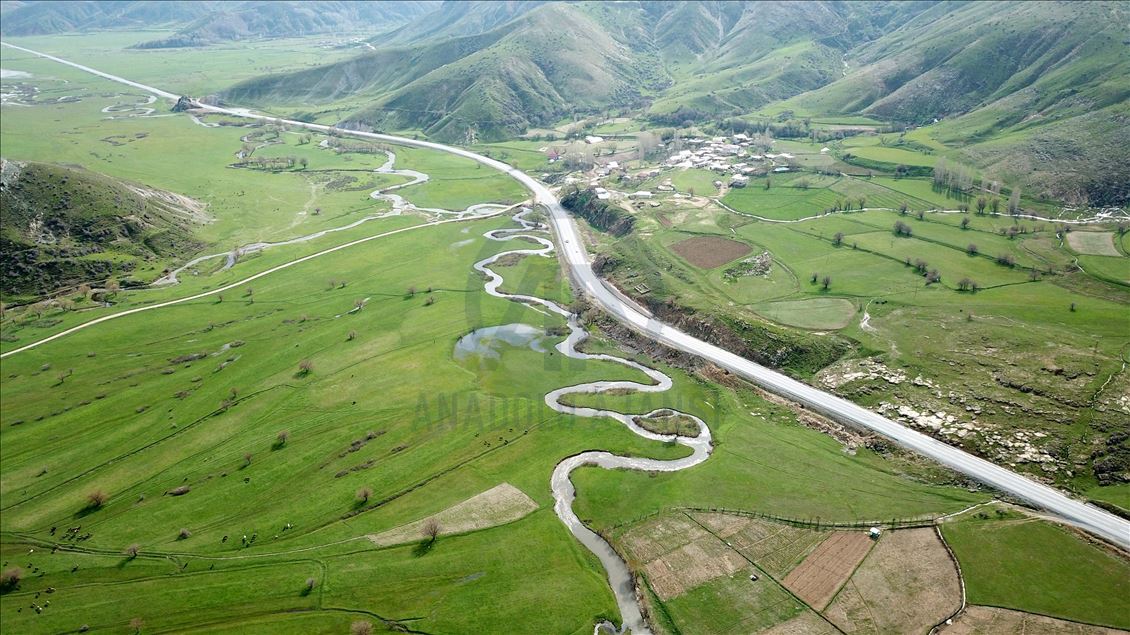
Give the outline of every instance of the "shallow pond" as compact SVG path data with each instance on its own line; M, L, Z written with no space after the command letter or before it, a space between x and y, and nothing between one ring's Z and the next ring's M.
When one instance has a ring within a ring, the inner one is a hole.
M464 360L471 356L493 359L499 359L502 345L521 347L527 346L537 352L548 352L543 345L546 334L544 329L521 323L509 324L480 328L460 338L456 343L453 354L456 360Z

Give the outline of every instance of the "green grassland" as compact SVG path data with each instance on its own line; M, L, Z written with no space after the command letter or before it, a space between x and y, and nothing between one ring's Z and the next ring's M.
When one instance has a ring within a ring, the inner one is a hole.
M11 43L71 60L97 60L97 69L113 74L126 76L141 83L160 87L174 93L201 96L215 93L237 81L280 70L300 70L356 55L358 49L339 46L330 37L281 38L219 44L206 47L192 47L157 49L131 49L133 45L167 36L169 31L103 31L90 33L4 38ZM4 49L5 58L14 52Z
M942 526L944 536L960 563L970 603L1016 609L1076 621L1125 629L1130 628L1130 565L1124 555L1092 544L1071 530L1018 513L1001 511L1001 513L967 514Z
M457 339L478 327L523 322L558 334L563 320L486 294L471 263L516 246L484 240L483 231L514 225L500 217L414 229L321 256L224 293L111 321L5 359L0 407L0 549L5 565L26 572L19 589L0 595L0 617L12 632L123 631L132 617L144 618L146 629L198 632L342 632L357 618L394 630L467 632L514 624L533 632L591 633L593 621L618 615L602 569L554 517L548 479L559 459L589 449L661 458L684 456L683 447L647 442L607 421L561 416L543 405L547 390L596 379L644 379L623 365L565 360L558 354L506 347L498 360L454 360ZM1066 410L1101 398L1126 346L1126 290L1107 281L1122 275L1121 264L1079 258L1086 272L1064 273L1072 259L1047 224L989 216L865 211L781 224L661 197L661 208L638 210L636 233L617 242L596 234L597 250L621 261L607 274L627 291L643 281L652 295L760 329L770 343L797 348L785 370L809 378L842 356L868 356L972 396L989 431L1047 430L1049 451L1083 464L1121 426L1116 409ZM104 119L103 107L140 98L134 91L5 48L3 67L32 72L45 100L75 94L81 99L3 111L4 157L71 164L202 200L215 220L196 232L212 254L256 240L279 240L337 227L388 208L368 194L402 179L373 173L384 154L334 153L295 131L281 131L255 155L307 158L306 169L268 171L231 166L249 128L200 126L184 115ZM949 513L989 498L945 470L878 447L853 448L800 423L796 412L752 393L662 365L676 382L665 394L574 395L573 402L635 413L668 406L703 417L714 433L716 451L704 465L674 474L581 469L574 474L577 514L596 530L612 530L647 514L683 505L728 507L798 518L851 521ZM223 272L209 263L174 287L120 291L109 308L78 298L73 310L5 313L0 350L9 350L96 317L213 289L334 245L422 223L419 216L397 216L249 257ZM723 199L737 211L787 221L818 215L843 201L893 209L952 209L957 201L918 178L822 176L804 172L757 180ZM1001 538L997 554L962 522L945 528L980 600L1122 626L1119 604L1076 603L1066 590L1036 601L997 571L1064 542L1046 535ZM140 62L122 48L131 36L104 34L46 41L61 55L106 55L108 69L173 90L212 92L220 63L235 66L251 45L220 46L214 63L191 51L160 51ZM397 148L397 166L427 172L431 180L397 192L419 206L457 209L483 202L518 203L526 195L511 179L466 160L421 149ZM364 537L441 511L505 481L537 502L539 510L509 524L441 538L428 550L416 544L379 548ZM701 271L669 249L675 242L704 233L743 241L773 257L766 276L726 276L729 265ZM572 292L554 259L524 258L499 264L506 290L569 302ZM923 404L935 388L861 381L841 391L871 408L884 398ZM262 43L274 68L299 68L326 54L306 41ZM1130 487L1101 487L1088 469L1052 477L1090 496L1130 508ZM480 146L534 172L545 164L540 142L514 141ZM692 620L732 590L724 581L670 605ZM1052 562L1050 574L1081 560L1126 579L1125 572L1083 543L1062 549L1073 560ZM1034 395L994 382L1022 375L1065 367L1069 382L1047 371ZM832 165L816 143L782 142L808 169ZM680 189L713 194L712 173L690 170L670 175ZM923 257L943 275L930 286L903 261ZM990 456L1001 448L975 434L959 444ZM890 147L844 146L886 164ZM588 349L614 353L616 345L598 335ZM959 292L962 277L976 277L980 292ZM99 509L85 503L94 490L110 496ZM890 232L896 219L912 226L911 238ZM1062 425L1053 428L1039 408L1053 408ZM1010 239L999 233L1016 223L1028 231ZM830 288L809 282L812 274L831 276ZM1001 252L1016 259L1013 268L992 261ZM141 547L136 559L121 553L132 543ZM1123 592L1118 582L1093 597ZM41 614L28 606L52 599ZM868 310L873 331L858 324ZM788 618L784 608L764 625Z
M540 632L588 632L594 619L615 616L615 607L596 562L553 518L547 482L556 460L590 447L661 457L679 456L685 450L648 443L603 421L579 420L554 414L540 400L546 389L598 378L642 379L637 372L612 364L576 364L527 350L507 349L501 364L473 370L450 358L455 339L477 326L522 321L551 328L561 321L486 295L469 264L508 246L475 238L489 228L509 225L505 219L440 226L367 243L258 280L253 295L185 304L113 321L6 360L2 420L4 559L30 572L19 589L0 598L5 623L18 630L118 629L137 616L151 629L242 628L292 632L323 632L357 617L390 620L428 631L463 631L500 620L523 620ZM726 409L711 418L734 453L772 451L762 432L779 428L782 447L801 444L805 469L817 474L846 471L877 494L840 511L849 515L875 505L885 515L956 509L982 496L908 480L874 456L846 459L831 439L793 423L790 411L678 376L678 390L658 399L709 415L708 400ZM422 556L414 545L379 549L361 537L440 510L501 482L513 483L541 505L541 510L511 525L441 539ZM526 258L503 270L516 274L514 288L566 298L559 272L550 260ZM765 498L768 509L811 516L845 493L811 488L802 479L786 492ZM721 461L716 469L730 484L725 499L754 505L741 483L756 463ZM39 615L23 606L51 586L52 606ZM97 510L85 509L85 496L94 489L107 492L110 501ZM372 503L358 506L353 492L372 487ZM430 287L434 305L403 290ZM585 510L609 492L601 487L582 501ZM325 277L353 280L347 288L326 288ZM141 546L137 559L118 554L131 542ZM70 526L80 526L84 541L62 537ZM128 599L105 602L108 584ZM369 299L361 311L348 313L356 298ZM554 607L523 618L532 604ZM297 371L303 359L312 360L311 373ZM353 453L351 442L376 434ZM744 412L764 409L763 421ZM184 485L188 494L168 495Z

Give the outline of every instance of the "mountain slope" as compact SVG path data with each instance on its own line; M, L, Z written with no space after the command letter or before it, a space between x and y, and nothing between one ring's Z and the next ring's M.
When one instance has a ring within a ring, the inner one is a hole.
M204 45L225 41L269 37L290 37L324 33L388 31L434 11L440 3L433 0L390 0L379 2L362 2L331 0L304 1L292 0L267 1L263 0L166 0L31 0L5 7L3 23L0 28L5 36L41 35L93 30L155 28L178 28L177 32L166 38L141 44L138 48L157 48Z
M111 276L124 276L140 267L160 268L157 263L198 250L201 244L192 237L191 224L206 219L198 203L174 194L147 189L78 168L47 164L0 160L0 207L3 211L3 222L0 231L0 291L6 296L38 296L85 282L100 282Z
M552 122L574 109L593 110L615 103L637 104L647 92L662 87L664 80L645 56L635 53L604 32L585 12L569 5L548 3L502 26L481 34L402 48L382 50L321 68L246 81L222 93L223 99L239 103L325 103L348 96L365 95L373 103L345 118L342 125L392 129L418 128L439 139L462 140L470 134L486 140L520 134L526 127Z
M401 46L411 44L477 35L493 30L545 4L545 0L455 0L444 0L433 12L417 16L393 32L373 38L368 42L378 47Z
M181 0L171 0L163 2L128 0L41 0L24 2L4 12L4 19L0 30L7 36L39 35L98 29L150 28L181 24L199 18L216 9L225 3L208 0L193 1Z
M269 37L294 37L315 34L363 31L389 31L417 17L430 14L438 3L425 1L358 2L321 0L317 2L247 2L223 4L167 38L139 44L137 48L167 48L189 46L202 46L220 42Z

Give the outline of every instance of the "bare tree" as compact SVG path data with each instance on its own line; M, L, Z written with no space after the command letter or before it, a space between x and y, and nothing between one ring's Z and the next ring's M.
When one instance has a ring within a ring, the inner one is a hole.
M904 215L904 216L908 213L909 207L908 203L904 201L900 204L899 209L900 215Z
M1019 187L1014 187L1010 196L1008 203L1008 211L1010 215L1017 215L1021 210L1021 193Z
M249 466L252 462L252 458L253 458L251 453L245 453L243 457L244 461L244 467Z
M999 214L1000 202L999 198L993 198L990 202L990 210L991 214L995 215Z
M1015 266L1015 257L1010 254L1002 253L997 256L996 262L1004 266L1013 267Z
M904 236L908 237L912 236L912 228L907 224L901 221L897 221L894 225L893 230L896 236Z
M356 495L357 500L362 504L367 503L370 499L373 493L370 487L362 487L357 490Z
M133 559L139 555L140 551L140 545L137 543L132 543L123 552L128 558Z
M351 329L347 335L347 341L353 341L356 337L356 331Z
M967 245L966 250L967 254L973 256L978 254L979 250L976 244L971 243Z
M968 217L964 217L961 221L960 224L961 229L968 229L970 222Z
M23 576L23 570L18 567L11 567L0 573L0 589L6 592L17 589Z
M350 631L351 635L372 635L373 631L372 623L368 621L354 621L351 626Z
M105 505L109 498L107 494L101 490L97 490L89 493L87 496L88 507L92 509L98 509Z
M424 537L427 539L429 543L434 543L438 536L441 530L439 522L434 518L429 518L424 524L421 530Z
M308 593L312 591L315 587L317 583L316 579L310 576L305 582L304 593Z
M298 367L299 369L298 374L301 376L305 376L311 373L313 369L312 361L308 359L300 360Z
M181 528L178 533L178 540L184 540L191 537L191 531L186 528Z
M144 627L144 620L140 617L135 617L130 620L129 624L129 628L133 629L135 634L140 633L142 628Z
M941 276L939 272L935 269L929 271L926 275L926 281L927 285L941 281Z
M958 283L958 287L959 291L972 291L975 287L975 282L971 279L967 277L961 279Z
M833 245L840 246L842 243L844 236L843 232L837 232L833 238Z
M821 283L822 289L826 291L829 289L831 282L831 276L826 275L822 278Z
M284 430L278 433L276 439L276 445L280 447L285 446L290 436L288 431Z
M976 202L977 208L977 212L979 215L983 215L987 204L987 200L983 197L979 197Z

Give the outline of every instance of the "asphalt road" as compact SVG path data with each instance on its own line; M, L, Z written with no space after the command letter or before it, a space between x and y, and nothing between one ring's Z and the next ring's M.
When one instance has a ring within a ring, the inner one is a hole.
M510 175L533 193L535 201L547 209L558 240L558 245L573 281L595 304L631 328L669 347L701 357L766 389L840 422L878 433L899 444L979 481L1058 516L1064 520L1130 551L1130 522L1103 510L1072 498L1062 492L904 426L844 399L817 389L687 334L645 315L610 292L592 270L574 221L547 187L523 172L509 165L464 149L437 143L382 134L334 129L337 133L448 152L471 159ZM56 57L4 43L8 47L34 54L174 101L176 95ZM206 106L207 110L232 115L277 122L322 132L331 130L330 126L281 119L240 110Z

